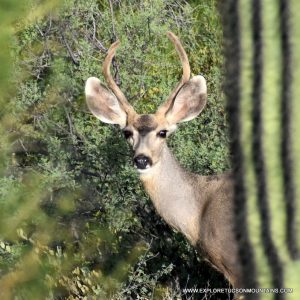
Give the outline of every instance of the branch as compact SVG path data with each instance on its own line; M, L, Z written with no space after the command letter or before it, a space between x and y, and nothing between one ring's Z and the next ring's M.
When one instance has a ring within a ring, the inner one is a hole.
M76 58L70 47L70 46L67 41L63 32L61 32L62 39L67 49L70 56L71 56L72 60L75 65L79 65L79 63Z
M113 39L113 43L116 39L115 24L114 13L113 9L113 5L112 0L109 0L111 14L112 22Z

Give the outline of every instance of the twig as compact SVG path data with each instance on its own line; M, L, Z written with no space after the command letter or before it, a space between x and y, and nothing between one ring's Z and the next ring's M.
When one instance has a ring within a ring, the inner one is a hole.
M109 0L111 14L112 20L112 25L113 37L114 41L116 40L116 36L115 25L114 13L113 9L113 5L112 0Z
M71 56L72 60L75 65L79 65L79 63L76 58L69 45L67 41L63 32L61 32L62 39L67 49L70 56Z
M73 139L73 143L77 142L76 141L75 137L74 136L73 128L74 128L71 118L68 111L66 107L64 105L64 110L66 114L68 122L70 134L71 136L72 141Z
M149 41L151 37L150 23L150 17L147 17L147 21L148 33Z
M49 33L52 27L52 17L50 13L49 18L49 25L46 31L45 32L46 37Z
M92 15L93 27L93 40L97 39L96 38L96 22L94 17Z
M20 138L19 141L19 142L21 146L27 155L28 155L28 151L23 142Z
M39 32L42 37L44 37L44 34L38 25L37 23L35 26Z
M100 174L99 174L92 172L89 171L85 169L81 169L81 173L87 175L98 178L101 178Z
M114 75L114 79L117 85L119 86L121 85L121 81L119 71L119 67L115 59L115 57L112 62L112 65L115 71Z
M102 52L105 53L107 53L108 49L104 47L101 41L100 41L96 38L91 38L88 34L87 32L85 35L85 36L94 46L96 48Z

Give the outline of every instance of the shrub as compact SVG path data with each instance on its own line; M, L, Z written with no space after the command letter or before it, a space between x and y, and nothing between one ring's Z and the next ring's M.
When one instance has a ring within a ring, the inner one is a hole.
M61 6L32 21L20 18L15 25L16 32L12 49L15 61L13 81L14 98L6 107L12 121L2 123L10 132L7 145L12 144L11 150L2 161L4 177L0 179L1 226L0 261L2 272L1 284L3 293L12 293L21 299L83 299L87 297L120 299L183 298L182 287L224 285L223 279L205 264L181 235L168 227L156 214L131 165L131 152L117 128L98 122L88 113L83 94L84 81L90 76L97 76L103 80L100 70L107 49L116 36L123 42L116 56L115 71L122 89L138 112L149 113L155 111L181 76L181 68L172 45L168 41L165 34L169 29L181 37L189 56L193 73L203 73L208 80L209 95L208 106L199 118L181 126L169 143L182 165L190 170L203 174L211 174L228 169L227 137L223 98L220 89L222 58L220 46L221 28L214 1L207 0L200 4L178 0L125 1L65 0ZM31 9L31 13L42 10L36 3Z

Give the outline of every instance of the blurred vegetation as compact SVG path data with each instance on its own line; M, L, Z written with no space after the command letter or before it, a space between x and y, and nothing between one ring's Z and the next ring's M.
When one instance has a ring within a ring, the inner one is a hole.
M182 0L116 1L78 0L20 2L22 1L1 1L0 25L1 54L0 91L1 106L0 145L0 299L191 299L201 295L184 295L182 289L186 287L219 287L228 285L223 278L198 257L195 251L179 233L173 231L157 216L132 167L130 150L117 128L100 123L87 110L83 93L85 79L91 76L102 78L101 65L108 47L117 37L123 42L117 54L114 70L122 89L138 112L151 113L163 101L181 76L181 67L176 53L165 34L169 29L180 37L187 51L194 74L204 74L208 81L209 99L207 107L199 118L181 126L168 143L179 160L187 169L203 174L219 173L229 168L224 103L220 89L222 61L221 48L221 25L213 0L187 2Z

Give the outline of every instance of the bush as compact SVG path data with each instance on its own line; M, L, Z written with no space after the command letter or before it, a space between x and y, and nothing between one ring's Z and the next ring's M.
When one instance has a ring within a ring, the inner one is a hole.
M15 59L12 90L16 93L13 100L6 105L6 116L1 127L10 132L4 145L13 145L2 160L2 176L0 180L1 225L0 262L2 273L2 291L6 296L11 293L19 299L68 299L107 298L116 299L185 298L181 289L185 287L224 285L222 277L205 264L181 235L168 227L156 214L131 165L131 153L118 129L96 121L86 108L83 92L84 81L92 75L102 79L101 64L112 41L117 37L122 43L116 57L115 71L125 93L137 111L145 113L154 112L181 76L181 66L171 43L167 42L166 31L171 30L181 38L187 51L194 74L203 73L208 80L209 96L208 104L201 117L182 126L169 142L181 164L190 170L203 174L214 174L228 169L227 137L223 98L220 89L222 60L221 49L221 28L214 1L207 0L200 4L178 0L125 1L65 0L61 6L51 10L32 21L21 19L14 25L16 32L12 51ZM45 7L33 3L29 13L44 11Z

